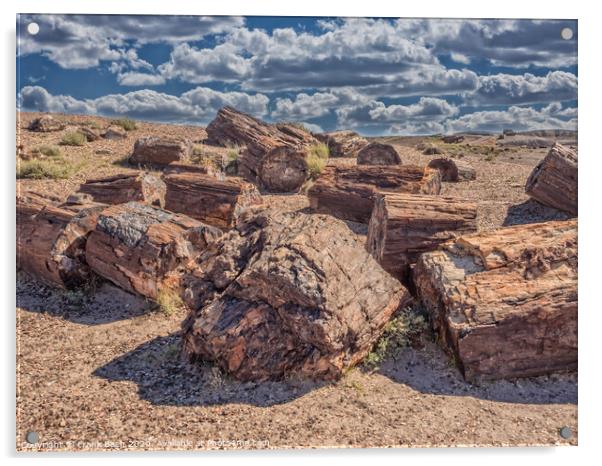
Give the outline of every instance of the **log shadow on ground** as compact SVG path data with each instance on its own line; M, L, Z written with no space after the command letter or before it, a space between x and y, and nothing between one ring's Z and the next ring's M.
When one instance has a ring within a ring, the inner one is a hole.
M95 291L75 290L70 291L62 290L43 284L23 273L17 275L16 288L17 306L27 312L44 313L76 323L87 325L99 325L133 318L149 313L155 304L141 297L136 296L121 289L108 282L99 282Z
M378 372L395 382L406 385L422 393L436 395L470 397L490 401L523 404L577 404L578 392L577 373L554 374L547 376L534 377L511 380L500 380L483 382L479 384L472 384L465 381L461 373L453 364L448 356L434 343L428 342L423 349L405 348L394 360L390 359L382 364Z
M305 380L294 380L255 382L240 382L232 379L226 375L216 366L210 363L200 365L187 363L180 354L180 335L175 333L168 336L154 338L94 371L93 375L114 382L129 381L137 384L139 396L154 405L183 406L210 406L234 403L246 404L259 407L266 407L290 402L327 383Z
M546 206L532 199L530 199L520 204L513 205L508 208L506 218L504 219L503 226L519 225L544 222L558 220L566 220L572 217L568 214L551 207Z

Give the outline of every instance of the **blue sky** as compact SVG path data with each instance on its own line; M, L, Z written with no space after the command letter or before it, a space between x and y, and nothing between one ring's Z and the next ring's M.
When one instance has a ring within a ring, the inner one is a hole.
M353 129L366 135L452 133L462 131L499 131L504 128L521 130L577 127L577 20L471 20L363 18L147 16L109 15L27 15L17 17L17 80L18 106L24 110L116 116L125 115L138 119L207 125L221 106L230 105L268 121L299 120L316 130ZM39 32L33 36L26 28L32 22L39 24ZM562 37L561 30L569 28L573 37Z

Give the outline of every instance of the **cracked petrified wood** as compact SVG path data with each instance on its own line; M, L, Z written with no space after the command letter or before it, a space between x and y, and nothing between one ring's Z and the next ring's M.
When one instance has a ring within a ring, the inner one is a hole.
M368 141L355 132L351 131L337 131L333 132L316 134L314 136L320 141L326 144L329 149L329 156L334 158L339 157L345 157L356 158L359 151L368 144Z
M525 191L530 197L543 204L569 213L576 216L578 212L578 159L577 152L556 142L546 156L534 169L526 182Z
M31 121L27 128L31 131L40 132L50 132L63 130L65 128L65 124L61 121L55 118L50 115L44 115Z
M185 299L192 310L183 325L184 351L191 359L212 360L239 380L256 380L277 379L290 375L323 379L337 379L345 369L359 362L368 352L395 311L410 300L409 292L396 280L384 271L366 251L358 237L341 221L327 215L311 215L300 212L288 213L265 212L249 216L197 259L197 266L186 280Z
M400 156L392 145L376 142L372 142L365 146L358 152L357 159L357 165L401 165L402 162Z
M73 288L84 284L90 279L91 273L85 259L85 246L89 232L93 229L98 215L105 206L93 203L63 205L56 199L51 199L35 193L23 193L18 196L16 202L16 240L17 266L22 270L49 284L65 288Z
M401 280L407 280L411 265L415 263L421 253L434 250L442 243L462 235L477 232L477 203L448 197L399 193L381 193L376 195L368 230L367 249L373 255L383 268Z
M308 172L306 159L308 155L306 148L318 141L308 132L295 126L286 124L272 125L263 122L247 114L230 107L223 107L218 113L216 117L207 127L208 138L210 142L226 146L231 145L245 146L238 157L238 173L243 177L269 191L280 192L291 192L296 191L304 184L308 177Z
M429 312L435 329L443 346L453 354L468 381L540 375L555 371L573 370L577 368L577 311L578 305L577 282L577 220L569 220L508 227L491 232L466 236L446 244L438 251L423 254L417 263L414 274L418 294Z
M438 194L441 188L440 175L438 170L410 165L402 166L373 166L364 165L348 167L327 166L313 186L308 191L311 208L317 212L329 214L342 219L363 223L368 223L372 212L374 197L377 192L401 192L431 194Z
M468 164L448 157L434 158L428 163L428 167L440 170L442 181L448 181L452 182L476 180L476 170Z
M107 177L88 180L80 186L79 192L88 194L97 202L108 204L119 204L131 201L137 201L162 207L164 203L166 186L164 182L158 177L150 173L123 173Z
M130 164L138 165L136 164L152 166L154 165L163 166L175 162L183 162L188 161L192 153L192 144L189 140L181 138L163 137L149 136L137 140L134 146L133 152L129 159Z
M210 243L222 234L220 230L183 215L173 213L137 202L110 206L99 215L95 229L91 234L86 245L86 259L93 271L128 291L155 299L163 286L177 289L179 284L179 272Z
M255 186L239 178L229 178L222 180L206 175L193 173L170 174L164 177L167 188L165 199L165 209L175 212L182 213L208 224L224 229L231 228L242 211L250 206L260 204L262 200L261 196Z

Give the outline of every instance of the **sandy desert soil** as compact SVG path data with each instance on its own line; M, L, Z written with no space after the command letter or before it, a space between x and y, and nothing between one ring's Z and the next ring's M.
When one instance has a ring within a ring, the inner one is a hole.
M129 294L106 282L98 282L96 289L79 292L54 290L19 272L17 279L17 449L27 450L211 449L325 447L495 445L540 445L577 444L577 375L569 374L469 385L434 342L432 335L425 331L419 344L406 348L375 370L358 367L334 384L295 380L257 384L234 382L210 364L194 368L180 360L178 333L184 314L165 315L151 302ZM445 184L442 193L476 200L479 204L479 229L486 230L506 225L566 217L528 200L522 188L533 166L545 155L546 149L492 149L492 138L474 137L467 147L453 147L454 154L477 168L477 181ZM124 141L95 141L80 147L60 147L66 159L79 165L79 171L69 180L19 180L17 189L31 189L65 197L87 178L125 171L116 162L129 154L136 138L151 134L180 135L201 141L205 136L203 128L141 123ZM418 138L390 138L405 163L425 164L434 156L425 156L414 148ZM21 130L21 142L26 147L59 143L62 133L39 134ZM308 205L304 195L270 196L267 202L295 211ZM59 116L76 124L93 120L105 126L108 121L95 117ZM24 440L30 430L39 434L39 442L32 446ZM570 426L574 435L567 441L558 434L561 427ZM26 125L36 114L20 114L19 125ZM348 159L335 159L332 163L355 163Z

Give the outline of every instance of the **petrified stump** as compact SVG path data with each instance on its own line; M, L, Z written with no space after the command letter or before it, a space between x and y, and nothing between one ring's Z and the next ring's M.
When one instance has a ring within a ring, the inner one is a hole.
M525 188L526 193L537 201L545 205L556 208L574 215L578 214L578 157L576 151L557 143L550 150L546 156L534 169L527 180Z
M476 232L477 204L468 201L446 197L400 193L381 193L376 195L369 225L366 247L384 269L401 280L405 280L409 277L410 265L414 264L421 253L434 250L442 243L464 234Z
M361 243L342 221L323 215L269 212L251 217L211 246L199 259L196 271L188 277L185 297L192 309L183 326L184 352L193 360L198 358L213 360L238 380L278 379L291 374L319 379L335 379L341 376L344 370L360 361L368 352L395 311L410 300L410 294L399 282L386 273L364 249Z
M230 178L223 180L207 175L192 173L169 174L163 178L166 185L165 208L170 211L182 213L208 224L225 229L233 227L240 213L249 206L260 204L262 200L261 196L255 186L237 178Z
M56 119L50 115L44 115L31 121L28 127L29 131L42 132L46 132L59 131L64 129L65 127L64 123Z
M165 183L158 177L150 173L123 173L108 177L96 179L87 180L84 184L80 185L79 192L88 194L97 202L108 204L119 204L131 201L137 201L158 206L163 207L165 200Z
M308 191L311 208L318 212L327 213L336 217L361 223L369 223L375 194L380 191L387 192L398 192L436 194L440 193L440 176L438 171L433 169L409 165L405 166L363 166L343 167L327 166L316 182Z
M306 160L308 154L306 147L318 142L310 133L293 125L269 125L249 115L229 107L223 107L218 113L216 117L207 128L208 139L211 142L223 145L240 145L245 147L240 153L238 160L238 173L246 179L255 183L269 191L286 192L297 191L307 179L308 173Z
M167 165L174 162L182 162L188 160L192 153L192 145L190 141L182 138L172 138L151 136L138 139L134 146L133 152L128 160L133 164L160 165Z
M468 164L448 157L434 158L429 162L428 167L440 170L442 181L448 181L453 182L475 180L476 178L476 170Z
M417 263L414 274L418 294L429 312L442 345L453 354L468 381L539 375L559 370L577 369L577 220L571 220L508 227L492 232L466 236L442 246L442 250L423 254Z
M125 290L155 299L159 291L163 287L178 289L180 274L183 268L222 233L219 229L204 224L188 217L136 202L110 206L100 214L94 231L90 234L86 247L86 259L92 270Z
M313 135L320 141L328 145L330 157L347 157L356 158L359 151L368 144L367 140L356 133L352 131L337 131L333 132L317 134Z
M56 199L49 199L34 193L25 193L18 196L16 202L16 240L17 266L39 279L49 284L65 288L73 288L84 284L90 279L91 273L85 259L85 246L89 232L93 229L98 215L105 206L92 203L73 205L60 205Z
M400 165L402 162L400 157L395 149L392 145L376 142L372 142L365 146L358 152L357 163L361 165Z

